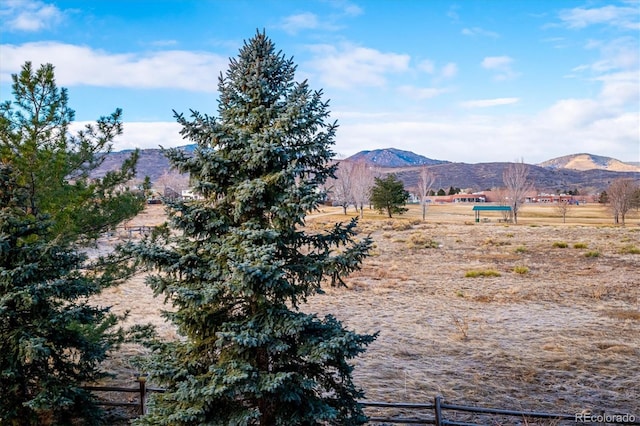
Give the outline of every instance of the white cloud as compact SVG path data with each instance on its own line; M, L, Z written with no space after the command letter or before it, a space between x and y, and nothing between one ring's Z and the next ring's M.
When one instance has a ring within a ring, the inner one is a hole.
M318 74L323 84L331 87L350 88L356 86L370 86L377 87L387 85L387 74L406 72L409 68L410 55L391 53L384 53L374 49L362 47L350 44L343 44L338 46L326 45L316 45L309 47L315 57L304 65L306 69Z
M600 119L605 118L609 115L609 111L605 109L596 101L592 99L563 99L558 101L545 111L538 115L542 122L546 123L551 126L565 130L568 129L583 128L587 125Z
M183 126L176 122L125 122L123 125L123 134L117 137L114 141L114 151L137 148L144 149L156 149L162 146L166 148L185 145L192 142L183 139L179 133ZM95 122L78 122L72 123L70 130L76 132L83 129L86 124L95 124Z
M635 107L636 111L640 102L640 81L637 70L610 74L596 78L596 80L602 81L603 85L599 98L603 104L612 107L619 107L623 108L627 106Z
M227 67L228 59L215 54L174 50L158 51L135 54L115 54L82 46L78 46L53 42L25 43L19 46L9 45L1 45L2 53L2 61L0 65L0 81L10 81L10 75L19 71L24 61L32 61L35 66L45 63L52 63L56 68L56 79L58 84L62 86L84 85L106 87L156 88L175 88L193 91L216 92L219 73Z
M417 66L418 69L425 72L429 74L433 74L435 71L435 65L433 61L429 60L422 60Z
M411 98L420 100L429 99L436 97L449 91L443 88L424 88L407 85L402 86L398 87L398 92L404 96Z
M503 98L485 99L465 101L461 103L461 106L465 108L482 108L489 107L506 105L513 104L519 102L519 98L511 97L509 98Z
M333 7L340 10L344 15L353 17L361 15L364 12L362 8L354 3L346 0L332 0L328 3Z
M459 10L460 6L456 4L452 4L449 8L446 14L450 19L451 21L455 23L459 22L460 18L458 12L458 8Z
M508 56L494 56L492 57L485 57L481 64L482 67L488 70L495 72L494 78L499 81L506 80L510 80L516 78L520 74L512 70L511 64L513 63L513 59Z
M599 48L602 59L590 65L590 68L595 72L607 72L613 70L625 70L638 69L640 62L640 43L637 38L631 37L622 37L606 42L594 42L588 43L588 48Z
M2 19L4 29L11 31L17 31L34 32L49 28L59 23L63 20L64 16L63 12L54 5L45 3L41 1L21 0L4 0L0 5L0 16Z
M455 77L456 76L458 72L458 68L456 64L454 63L448 63L442 68L441 72L441 76L446 79Z
M595 62L588 64L583 64L573 68L572 71L578 75L573 76L602 82L601 91L597 98L598 102L610 108L623 108L628 107L637 110L640 96L640 46L638 40L631 37L622 37L607 42L590 40L584 48L591 49L598 49L601 57Z
M318 28L319 24L318 18L315 14L308 12L304 13L289 16L284 19L281 26L287 33L292 34L297 34L300 30L313 29Z
M150 43L149 44L155 47L170 47L179 45L177 40L157 40Z
M494 69L501 70L510 67L510 65L513 61L511 57L505 56L499 56L497 57L485 57L482 62L482 66L487 69L496 70Z
M624 161L638 161L638 129L640 125L640 116L633 112L602 114L602 109L592 102L572 99L557 103L534 117L514 115L506 116L478 115L454 116L433 114L423 115L403 112L391 113L387 112L365 113L358 111L333 111L331 119L337 119L340 125L336 138L335 152L348 156L362 150L393 147L412 151L434 159L473 163L499 161L511 161L515 158L522 158L528 163L537 163L563 155L582 152L611 156ZM171 147L190 143L179 135L180 125L174 122L126 122L123 135L116 140L115 149ZM74 123L79 127L85 123Z
M346 0L328 0L327 3L338 12L321 17L311 12L305 12L291 15L284 18L278 26L290 35L295 35L304 30L318 30L335 31L342 27L338 23L341 19L355 17L360 15L364 12L362 8L357 5Z
M545 38L541 40L542 42L551 44L555 49L565 49L570 47L571 43L566 39L562 37L548 37L550 38Z
M500 36L498 33L480 28L481 27L475 27L471 28L464 28L461 32L463 35L475 37L478 36L493 38L499 38Z
M358 16L365 12L364 11L361 7L360 7L354 4L348 4L344 9L344 13L349 16Z
M337 113L340 128L337 134L335 151L347 156L359 151L392 147L408 150L436 159L472 163L502 161L511 161L515 158L522 158L528 163L537 163L567 154L582 152L611 156L624 161L638 161L638 129L640 125L640 117L633 113L615 114L607 117L602 116L595 121L581 120L579 127L569 122L571 120L552 119L552 114L560 113L561 108L577 110L583 108L589 109L595 105L575 103L571 106L566 103L535 116L501 115L438 116L434 114L418 116L402 113L394 115L375 114L370 117L359 115L351 116L342 112Z
M440 69L440 71L436 77L437 80L453 78L458 74L458 65L453 62L449 62ZM436 64L432 61L428 59L424 60L419 62L416 67L418 70L426 72L428 74L436 74Z
M630 30L639 30L640 26L638 8L633 6L629 7L621 6L609 5L597 8L590 8L580 7L562 10L559 14L560 19L570 28L579 29L592 25L600 24L612 26Z
M596 80L602 83L601 91L592 98L576 98L560 99L537 113L524 115L514 114L479 114L477 109L517 103L519 98L502 98L471 100L461 103L461 107L472 108L467 115L445 115L398 112L394 114L348 114L343 111L336 112L340 127L336 140L336 151L348 156L360 150L393 147L409 150L436 159L473 163L495 161L511 161L515 158L522 158L531 164L568 154L582 152L609 156L625 161L638 161L640 156L639 139L640 119L637 110L640 94L640 82L635 71L627 71L599 76ZM489 67L501 67L511 62L504 59L493 59L486 62ZM416 88L408 87L402 90L417 92Z

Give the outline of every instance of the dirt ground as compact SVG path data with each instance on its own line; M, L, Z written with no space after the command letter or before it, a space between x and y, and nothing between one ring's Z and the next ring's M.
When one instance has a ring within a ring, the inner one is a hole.
M323 315L331 313L356 332L380 334L365 354L355 360L355 380L365 390L368 401L432 402L435 395L442 395L450 403L528 411L542 411L572 414L586 410L640 415L640 215L635 211L627 217L627 226L614 226L607 210L599 205L574 206L563 223L553 206L524 206L517 225L499 222L499 214L485 213L477 224L470 205L431 205L423 223L418 206L412 206L407 214L389 219L367 209L360 226L363 235L370 234L376 245L360 271L347 278L347 288L326 288L326 294L313 297L303 310ZM97 301L118 311L131 310L129 323L154 323L164 338L177 338L173 328L158 315L164 307L161 299L154 298L139 276L119 287L106 291ZM143 353L138 346L125 346L106 366L116 376L112 383L131 385L135 371L128 363L129 356ZM338 209L327 207L308 218L308 226L315 230L348 218ZM128 224L132 227L157 225L163 221L162 206L149 206L148 210ZM138 235L123 228L101 243L107 246Z

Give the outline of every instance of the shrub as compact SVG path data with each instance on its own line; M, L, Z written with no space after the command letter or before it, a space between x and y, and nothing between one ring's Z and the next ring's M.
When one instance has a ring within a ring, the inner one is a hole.
M634 245L627 245L619 250L619 253L622 254L640 254L640 248Z
M526 274L529 272L529 268L526 266L522 265L518 265L514 267L514 272L520 274Z
M408 230L412 228L412 224L410 223L411 222L398 220L399 221L393 221L392 225L391 226L393 231L401 231Z
M465 277L469 278L484 277L500 277L501 275L499 272L493 269L488 269L486 270L472 270L468 271L465 273Z
M526 247L522 246L520 246L515 249L516 254L517 253L523 253L527 252L527 251Z
M511 242L505 241L497 241L491 238L487 238L483 243L485 245L496 246L500 246L511 245Z
M576 243L572 246L576 249L586 249L588 246L588 244L586 243Z
M439 248L439 243L428 237L422 234L418 233L413 233L409 238L409 240L406 245L410 248L414 248L418 249L425 248Z
M567 248L568 246L569 245L565 242L554 242L553 245L554 248Z
M585 252L585 257L590 258L595 258L600 256L600 253L597 251L590 251L586 253Z

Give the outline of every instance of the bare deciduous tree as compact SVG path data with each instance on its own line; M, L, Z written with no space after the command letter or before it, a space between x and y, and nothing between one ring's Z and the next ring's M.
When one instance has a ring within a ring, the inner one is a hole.
M371 190L375 183L376 174L373 168L364 161L359 161L352 165L351 176L351 188L352 198L357 210L359 210L361 219L363 217L364 205L369 203L371 195Z
M525 200L526 194L533 189L533 183L528 179L529 171L529 166L525 164L522 159L520 162L510 163L504 171L503 174L503 181L505 185L507 193L507 203L511 208L513 222L517 224L517 216L520 209Z
M572 205L568 200L559 200L555 206L556 212L562 217L563 221L563 223L566 223L566 216Z
M626 213L633 207L635 194L638 189L638 184L633 179L627 178L621 178L613 181L607 190L609 205L614 217L614 223L616 224L620 223L624 226Z
M493 188L491 192L494 192L495 196L498 201L499 205L504 206L509 206L507 190L503 187L500 188ZM511 219L511 213L508 211L501 211L503 221L506 222Z
M435 175L425 166L423 166L420 171L418 180L417 184L418 194L422 207L422 220L424 221L426 217L427 203L427 199L435 182Z
M180 194L182 190L189 189L189 178L187 175L181 174L174 170L165 170L162 175L155 180L154 185L156 190L160 190L163 195L167 195L167 190L171 190L175 193Z
M342 206L345 215L346 215L348 206L353 202L352 191L352 173L354 165L352 162L342 160L339 164L335 174L337 179L332 179L330 183L332 198L335 204Z

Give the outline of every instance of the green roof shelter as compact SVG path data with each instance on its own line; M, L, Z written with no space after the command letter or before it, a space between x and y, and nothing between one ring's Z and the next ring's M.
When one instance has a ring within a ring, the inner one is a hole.
M475 205L472 210L475 212L475 222L479 222L480 220L480 212L483 211L507 211L511 212L511 206L499 205Z

